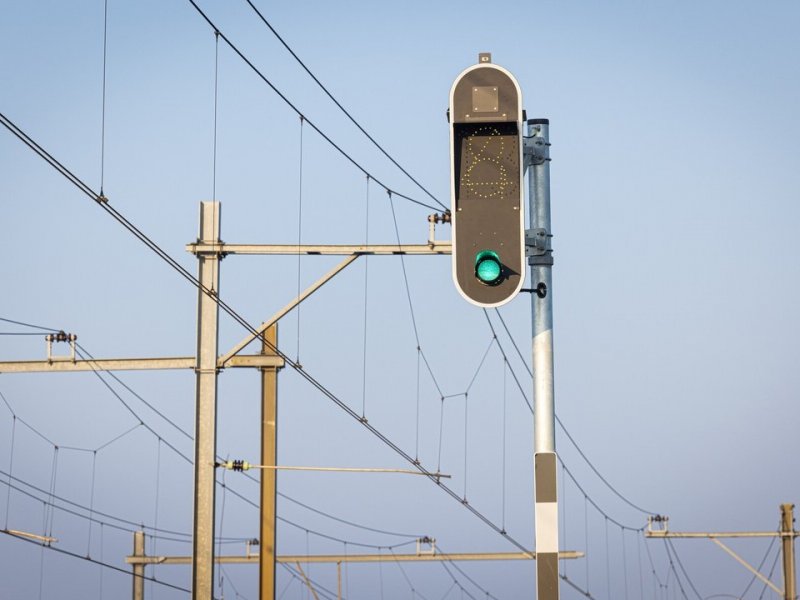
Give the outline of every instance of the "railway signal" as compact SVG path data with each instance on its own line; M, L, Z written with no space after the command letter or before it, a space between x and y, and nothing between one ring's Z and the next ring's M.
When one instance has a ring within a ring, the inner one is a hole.
M461 295L470 302L480 307L495 307L506 303L518 293L523 285L525 248L524 225L522 132L523 116L521 92L516 80L507 70L491 63L490 54L480 54L479 63L461 72L451 87L449 107L451 166L452 260L453 279Z

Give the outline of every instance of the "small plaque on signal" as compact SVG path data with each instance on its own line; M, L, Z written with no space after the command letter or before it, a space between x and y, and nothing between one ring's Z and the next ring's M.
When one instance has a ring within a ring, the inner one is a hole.
M499 106L498 86L477 86L472 88L472 104L474 112L498 112Z

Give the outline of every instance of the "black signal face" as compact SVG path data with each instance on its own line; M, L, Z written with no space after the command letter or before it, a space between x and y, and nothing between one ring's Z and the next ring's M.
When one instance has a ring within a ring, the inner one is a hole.
M466 71L456 80L451 91L451 132L452 178L451 206L453 229L453 275L457 288L466 299L479 306L498 306L510 300L521 288L524 277L524 244L522 190L521 116L519 90L515 81L505 70L490 64L476 66Z
M460 156L457 175L456 204L461 200L485 200L499 204L507 200L512 202L520 197L519 180L519 137L516 123L504 123L468 124L455 127L455 143Z

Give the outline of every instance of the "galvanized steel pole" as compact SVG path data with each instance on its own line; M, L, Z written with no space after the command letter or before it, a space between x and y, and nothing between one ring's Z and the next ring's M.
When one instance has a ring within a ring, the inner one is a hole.
M201 288L198 294L196 393L194 476L193 546L192 563L192 596L194 600L213 600L215 494L216 430L218 328L218 303ZM200 217L200 242L211 245L210 251L197 254L199 266L199 281L204 288L217 295L219 291L219 251L214 247L219 245L221 207L219 202L202 202Z
M534 456L537 595L537 600L559 600L558 555L558 516L555 439L552 290L552 268L553 262L551 244L549 149L549 119L535 119L527 121L527 136L525 140L526 160L528 167L530 228L526 233L526 245L531 274L532 322L532 353L534 408Z

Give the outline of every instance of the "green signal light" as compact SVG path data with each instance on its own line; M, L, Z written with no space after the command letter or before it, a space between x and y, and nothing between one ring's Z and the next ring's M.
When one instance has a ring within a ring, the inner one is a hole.
M478 280L483 284L493 286L499 284L502 278L503 270L498 254L490 250L483 250L476 255L475 262L475 274Z

